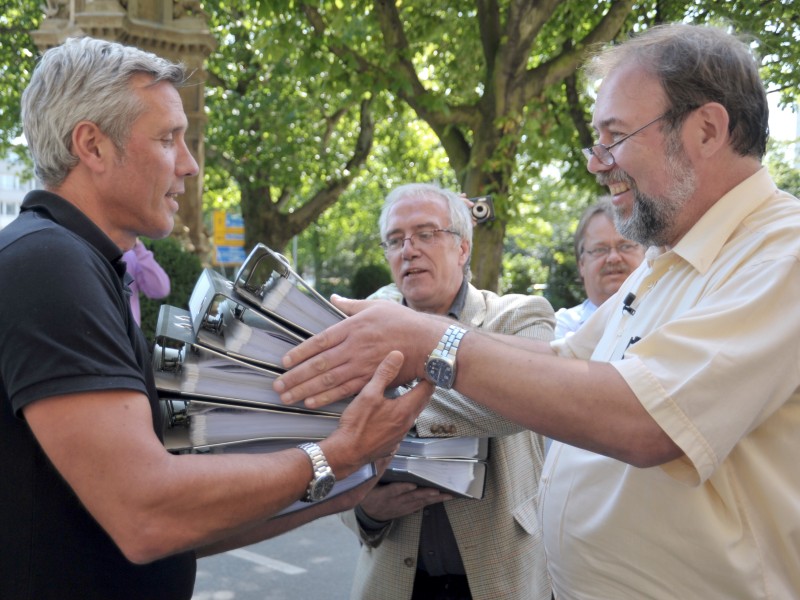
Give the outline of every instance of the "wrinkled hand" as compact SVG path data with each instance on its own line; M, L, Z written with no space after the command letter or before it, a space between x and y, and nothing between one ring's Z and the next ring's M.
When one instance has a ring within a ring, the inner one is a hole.
M400 442L414 424L416 418L426 405L434 389L431 383L421 382L407 392L395 398L385 398L384 393L389 384L396 376L403 364L403 355L397 351L391 351L380 364L370 380L342 413L337 430L321 443L326 447L325 453L338 478L341 473L348 474L363 465L393 455ZM328 447L333 450L329 456Z
M308 408L320 408L335 401L355 395L366 385L382 358L393 350L399 350L406 359L391 385L405 384L422 375L425 358L436 345L447 326L447 320L418 312L393 302L383 301L356 301L333 296L332 302L350 317L332 326L292 349L284 357L283 364L289 370L276 379L273 386L285 404L294 404L304 400Z
M426 506L451 499L454 497L434 488L419 487L412 483L401 482L375 486L369 492L360 504L364 512L371 518L377 521L388 521L408 515L418 511Z

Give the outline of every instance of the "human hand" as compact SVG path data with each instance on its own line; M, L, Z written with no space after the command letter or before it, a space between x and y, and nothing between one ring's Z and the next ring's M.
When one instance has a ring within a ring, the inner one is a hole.
M320 408L331 403L357 394L371 377L381 359L392 350L400 350L406 360L391 385L400 385L422 377L425 359L435 347L450 321L443 318L416 312L395 302L350 300L335 296L331 300L337 307L350 316L290 350L283 359L283 365L290 370L275 379L274 387L285 404L294 404L304 400L308 408Z
M475 202L468 198L467 194L462 192L459 195L467 207L470 211L473 228L478 225L478 221L472 213L472 209L475 204Z
M375 486L367 493L360 505L363 511L371 518L376 521L388 521L408 515L418 511L426 506L440 502L452 499L452 495L442 492L435 488L419 487L412 483L399 482Z
M395 378L403 363L403 355L397 351L391 351L380 364L371 379L351 402L339 418L339 426L327 439L320 443L337 478L348 475L365 463L377 461L393 454L401 441L411 428L433 392L433 385L426 381L418 384L405 393L394 398L387 398L383 395L390 382Z

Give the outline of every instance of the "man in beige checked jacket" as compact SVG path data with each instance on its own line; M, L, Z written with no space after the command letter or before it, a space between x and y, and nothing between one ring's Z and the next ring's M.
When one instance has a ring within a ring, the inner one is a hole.
M402 482L377 486L357 509L343 514L343 520L358 535L363 543L354 579L352 598L375 600L428 600L501 599L550 600L551 592L535 514L538 481L543 460L543 439L473 402L453 390L437 389L429 405L416 420L416 433L422 437L461 436L491 437L485 495L482 500L454 498L437 490ZM380 219L382 242L396 284L378 291L373 297L401 300L415 310L450 316L471 327L546 340L553 339L554 311L544 298L514 294L501 297L468 284L473 222L465 202L454 193L430 184L409 184L396 189L387 196Z

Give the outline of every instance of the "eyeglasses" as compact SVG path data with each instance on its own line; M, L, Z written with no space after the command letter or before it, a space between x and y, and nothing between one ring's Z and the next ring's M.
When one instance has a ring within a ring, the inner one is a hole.
M615 159L610 150L665 117L667 113L664 113L637 129L631 133L624 136L612 144L607 146L601 143L597 143L590 147L581 149L586 158L588 162L593 156L604 165L611 166L615 164Z
M447 229L423 229L415 232L407 237L402 237L401 235L391 236L384 241L380 245L387 254L396 252L402 249L407 239L413 247L426 247L436 245L440 234L450 234L460 236L458 232Z
M616 246L600 246L590 249L584 249L582 252L589 255L592 259L606 258L610 254L612 249L616 250L618 254L630 254L638 250L640 246L638 243L632 242L624 242Z

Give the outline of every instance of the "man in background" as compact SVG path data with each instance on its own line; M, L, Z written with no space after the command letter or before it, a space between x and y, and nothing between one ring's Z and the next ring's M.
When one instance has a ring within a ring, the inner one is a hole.
M578 330L600 305L613 295L627 278L644 259L644 248L639 244L620 235L616 229L613 219L613 208L610 197L604 196L585 210L580 219L574 237L574 249L578 268L587 298L580 304L570 308L562 308L556 311L556 321L555 338L559 339Z
M452 390L438 390L416 421L415 432L421 437L456 436L490 437L485 496L481 499L454 498L437 490L408 483L392 483L375 487L345 520L363 542L354 579L353 600L483 600L505 598L549 600L551 594L542 548L534 530L537 484L543 458L543 437L527 431ZM480 330L544 340L552 339L553 311L545 298L512 294L501 297L489 291L479 290L469 283L473 223L469 209L461 196L432 184L407 184L392 191L385 200L379 222L382 243L401 302L416 311L444 316Z

